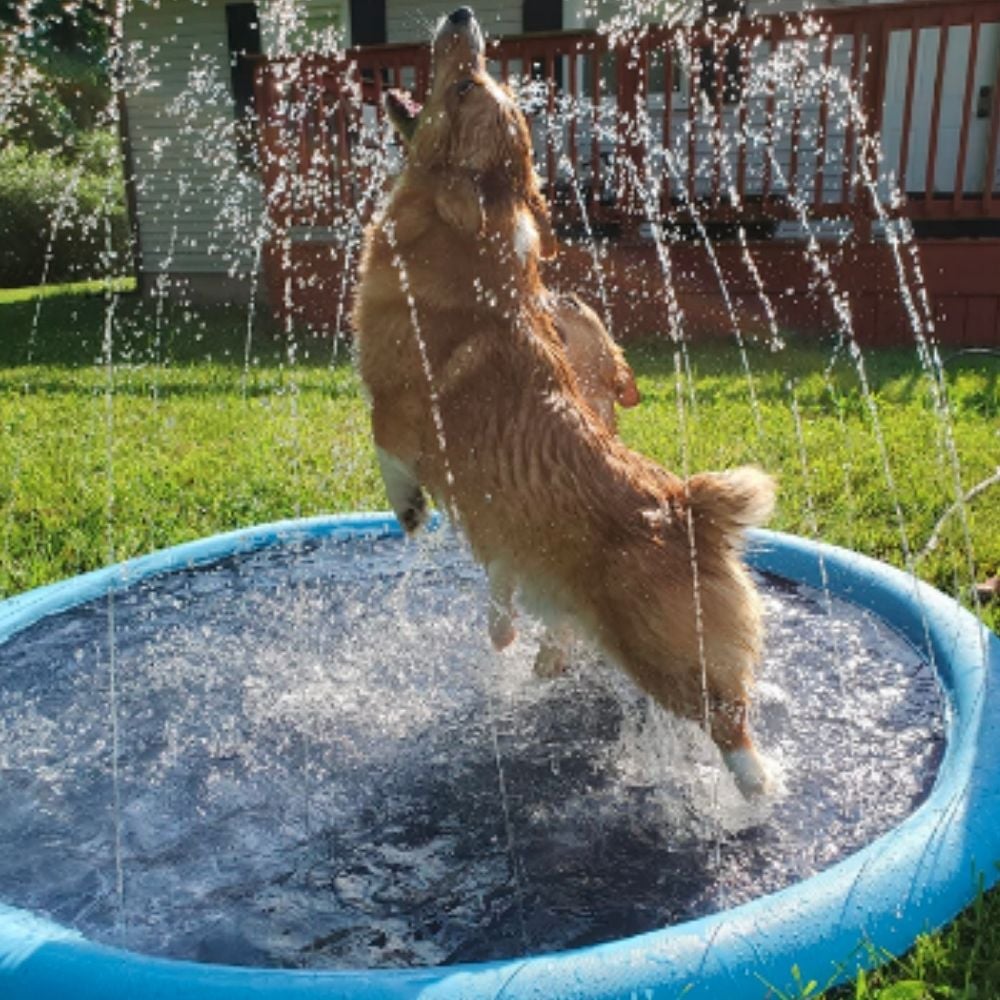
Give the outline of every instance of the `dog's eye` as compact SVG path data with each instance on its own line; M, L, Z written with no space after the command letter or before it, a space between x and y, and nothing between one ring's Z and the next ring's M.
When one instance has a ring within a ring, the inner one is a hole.
M475 85L475 81L472 79L463 79L457 85L456 89L459 97L464 97Z

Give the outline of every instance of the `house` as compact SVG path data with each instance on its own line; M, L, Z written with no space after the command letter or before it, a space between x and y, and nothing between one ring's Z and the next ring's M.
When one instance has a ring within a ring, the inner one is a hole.
M495 72L524 79L521 96L535 131L539 170L568 233L611 234L596 271L592 240L567 248L554 281L600 288L618 332L663 326L665 278L652 238L662 222L676 238L674 274L691 330L731 330L736 308L751 326L769 322L767 298L781 324L812 327L836 323L829 304L817 306L818 274L802 244L810 234L835 241L836 283L854 294L853 313L863 340L913 341L907 293L895 292L901 254L891 254L902 217L915 228L940 335L959 343L1000 343L1000 99L1000 0L866 4L824 3L817 20L791 0L750 2L746 14L787 12L784 17L732 20L732 34L653 24L642 34L619 39L593 30L597 22L612 22L619 5L589 0L484 0L476 12L495 41L489 52ZM378 105L385 86L425 86L430 23L454 4L408 0L272 0L258 4L185 1L132 7L124 23L129 70L125 107L143 288L153 293L243 301L265 297L285 317L341 332L361 224L393 163ZM885 217L866 192L862 167L873 169L871 184L890 207ZM877 170L864 136L879 133L883 158ZM716 276L719 267L735 277L721 295ZM248 127L246 112L255 105L260 121ZM725 15L739 0L718 0ZM731 239L741 222L745 240ZM696 234L712 236L710 251Z

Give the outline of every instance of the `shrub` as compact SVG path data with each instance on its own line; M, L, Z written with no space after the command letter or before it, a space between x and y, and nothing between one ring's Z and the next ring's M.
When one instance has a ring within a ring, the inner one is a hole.
M44 276L46 283L95 278L127 270L129 257L127 220L115 135L104 130L76 134L73 152L60 154L53 150L34 150L18 143L0 144L0 277L0 288L41 283Z

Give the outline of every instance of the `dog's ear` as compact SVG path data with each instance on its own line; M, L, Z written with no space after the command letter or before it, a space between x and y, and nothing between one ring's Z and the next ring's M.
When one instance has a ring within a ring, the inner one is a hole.
M450 226L462 233L471 236L480 235L485 227L485 215L482 192L471 176L465 173L450 172L444 183L440 184L435 195L435 206L440 217Z
M418 125L421 108L406 92L393 89L386 92L383 101L384 107L389 121L404 146L409 146Z

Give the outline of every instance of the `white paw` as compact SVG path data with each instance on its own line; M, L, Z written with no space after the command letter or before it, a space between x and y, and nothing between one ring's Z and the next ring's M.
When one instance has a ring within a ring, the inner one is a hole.
M427 501L421 489L416 489L412 495L407 505L397 516L407 534L414 534L424 525L428 518L429 512Z
M750 799L770 795L775 789L776 785L773 769L764 758L753 747L723 753L723 758L734 779L738 789L745 798Z

